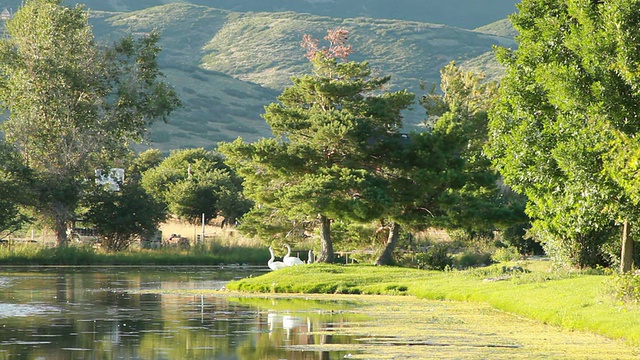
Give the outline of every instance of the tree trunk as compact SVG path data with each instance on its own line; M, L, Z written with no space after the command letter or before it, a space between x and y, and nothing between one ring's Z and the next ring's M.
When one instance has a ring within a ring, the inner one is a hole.
M628 222L625 218L623 225L622 240L622 245L620 265L620 269L621 273L625 273L632 270L633 260L633 243L632 239L628 236L629 228Z
M56 217L55 222L55 227L54 231L56 236L57 242L58 247L63 247L67 245L67 223L64 218Z
M321 228L320 230L321 248L321 252L319 256L316 261L317 262L329 263L333 261L334 257L334 253L332 244L330 228L330 219L323 215L320 215Z
M59 202L53 202L49 210L50 211L49 215L54 225L54 232L56 236L57 245L60 247L66 246L68 242L67 229L69 222L73 220L72 212L67 205L63 203L58 201ZM73 222L71 226L75 226L75 222Z
M374 265L390 265L393 260L393 252L397 244L401 225L395 222L391 222L389 229L389 232L385 246L384 250L376 261Z

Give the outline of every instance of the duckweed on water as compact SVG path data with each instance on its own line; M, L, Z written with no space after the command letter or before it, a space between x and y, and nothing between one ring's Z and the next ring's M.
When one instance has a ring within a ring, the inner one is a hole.
M566 330L584 331L624 341L633 346L640 346L640 308L634 305L622 305L606 291L610 276L567 272L563 273L540 269L538 264L524 264L522 273L506 273L493 269L500 277L487 273L486 277L477 270L443 272L391 267L381 267L361 265L334 265L318 264L293 267L267 273L261 276L227 283L227 289L245 292L278 293L300 293L410 295L418 299L445 300L455 300L488 305L495 309L526 317L542 323L558 326Z

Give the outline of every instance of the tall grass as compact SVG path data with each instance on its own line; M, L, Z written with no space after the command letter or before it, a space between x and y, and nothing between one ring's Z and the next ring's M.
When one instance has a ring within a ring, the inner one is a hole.
M11 243L0 246L0 264L13 265L86 265L94 263L97 255L93 249L89 247L81 247L71 246L63 248L54 248L38 244L30 243Z
M228 264L251 265L262 265L267 263L269 254L266 248L239 246L228 246L211 242L207 244L199 244L187 249L172 248L152 249L133 249L126 251L114 253L109 253L87 246L51 247L29 243L0 246L0 265L217 265Z
M99 249L95 249L90 246L74 245L59 248L55 246L55 239L48 229L28 229L17 235L6 244L0 245L0 265L212 265L233 264L262 265L266 264L270 256L266 246L257 239L244 237L232 228L223 228L216 224L207 225L204 229L204 241L195 241L198 237L202 238L203 231L202 227L177 221L170 221L160 225L164 241L173 234L178 234L189 239L190 248L182 249L175 247L164 247L157 249L143 249L138 246L133 246L125 251L114 253L109 253Z

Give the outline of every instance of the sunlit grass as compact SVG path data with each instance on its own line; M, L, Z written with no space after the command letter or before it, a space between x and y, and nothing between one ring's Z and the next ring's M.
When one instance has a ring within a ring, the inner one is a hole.
M0 245L0 265L164 265L214 265L229 264L266 265L269 255L267 247L257 239L243 236L233 228L223 228L215 224L204 226L204 241L196 241L197 236L203 234L202 226L176 221L170 221L161 225L162 239L166 240L173 234L179 234L188 239L191 246L187 249L175 247L162 247L155 249L144 249L135 243L127 250L115 253L109 253L100 248L75 244L64 247L57 247L50 231L43 229L26 230L16 236L6 244Z
M152 249L135 249L114 253L110 253L87 246L80 246L52 247L29 243L0 246L0 264L5 265L201 265L244 264L251 265L266 264L269 256L268 251L264 248L241 246L227 246L213 242L206 244L198 244L187 249L172 248Z

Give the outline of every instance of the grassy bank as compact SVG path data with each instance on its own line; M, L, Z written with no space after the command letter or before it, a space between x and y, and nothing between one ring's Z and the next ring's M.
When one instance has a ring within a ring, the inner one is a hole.
M541 261L519 264L526 272L505 272L501 265L476 270L441 272L401 268L354 265L312 265L287 268L256 277L231 282L226 287L231 290L272 293L326 293L409 295L425 299L469 301L488 304L494 308L549 324L556 325L568 330L580 330L602 335L614 339L622 339L634 346L640 346L640 307L620 304L607 291L611 280L609 276L570 272L552 272Z
M110 253L94 249L88 246L49 247L36 244L25 243L0 246L0 265L195 265L213 265L232 264L265 265L269 257L268 249L251 246L229 246L214 244L193 246L189 249L170 248L158 249L136 249L115 253Z

